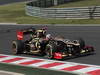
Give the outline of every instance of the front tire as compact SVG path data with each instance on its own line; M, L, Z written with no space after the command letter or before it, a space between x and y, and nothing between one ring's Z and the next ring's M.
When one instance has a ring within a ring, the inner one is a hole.
M48 45L46 48L46 52L47 58L52 59L53 57L53 50L51 45Z

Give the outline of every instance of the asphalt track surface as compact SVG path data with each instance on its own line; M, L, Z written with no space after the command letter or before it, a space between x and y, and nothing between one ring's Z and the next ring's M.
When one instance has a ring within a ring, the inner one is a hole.
M85 39L86 43L94 46L96 50L95 54L96 53L97 54L82 57L73 59L65 60L66 61L81 63L91 64L100 65L100 58L99 60L100 54L100 49L99 45L100 43L100 39L99 41L100 35L99 36L100 32L100 27L64 27L61 26L57 27L48 27L48 32L56 36L57 35L62 35L67 38L72 38L70 39L78 37L83 37ZM11 48L11 44L12 40L15 40L16 38L16 30L20 29L27 28L27 26L10 26L6 25L8 26L0 26L0 54L9 54L11 55L12 53ZM31 0L0 0L0 5L2 5L16 2L29 1ZM47 74L51 73L51 70L49 73L48 71L44 72L44 71L43 69L43 73L45 73L44 75L49 75ZM35 57L32 55L20 55L22 56ZM36 58L39 57L37 58L42 58L46 59L45 57L41 57L35 56ZM34 74L40 75L41 74L36 74L42 70L39 70L39 71ZM55 73L55 72L52 72L52 74L54 75ZM60 73L63 75L67 74L66 73L64 74ZM37 27L35 28L39 28L41 27ZM59 73L58 71L58 74L61 74ZM36 72L36 69L35 70ZM57 71L56 73L57 74Z
M75 26L77 27L73 26L48 26L48 33L50 33L54 36L60 35L66 37L68 39L74 39L80 37L84 38L84 41L85 39L87 45L92 45L93 47L94 45L95 51L96 49L95 54L81 57L76 58L72 59L68 59L64 61L73 62L88 64L100 65L100 28L99 26L95 27L97 26ZM23 29L28 27L32 27L30 26L11 26L7 25L7 26L2 25L1 27L0 25L0 54L10 54L10 55L12 54L11 45L12 41L15 40L16 40L16 30ZM35 57L33 56L35 55L27 55L23 54L21 56ZM40 58L46 59L48 58L44 57L35 56L37 59L37 57ZM36 28L41 28L41 26L33 26Z
M0 5L8 4L11 3L18 2L27 1L31 1L29 0L0 0Z

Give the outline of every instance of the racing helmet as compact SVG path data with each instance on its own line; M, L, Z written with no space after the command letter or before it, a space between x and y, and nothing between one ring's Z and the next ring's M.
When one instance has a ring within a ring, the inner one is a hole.
M46 37L47 39L51 39L52 38L51 34L47 34Z

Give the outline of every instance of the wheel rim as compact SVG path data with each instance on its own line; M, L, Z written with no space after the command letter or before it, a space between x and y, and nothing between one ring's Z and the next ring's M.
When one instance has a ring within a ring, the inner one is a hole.
M12 44L12 46L13 54L17 54L17 48L16 44Z
M53 49L49 46L47 49L47 53L46 51L48 58L52 58L52 53L51 49Z

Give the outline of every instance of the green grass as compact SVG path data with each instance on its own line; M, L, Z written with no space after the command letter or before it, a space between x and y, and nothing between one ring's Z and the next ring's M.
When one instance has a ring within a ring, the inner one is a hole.
M100 6L100 0L79 0L81 1L72 2L64 4L57 6L55 6L53 7L60 8L73 7L77 7L90 6Z
M46 19L34 17L27 16L25 13L25 2L20 2L22 3L17 3L6 5L4 5L0 6L0 22L8 22L6 23L10 22L11 23L12 22L20 24L100 24L100 19L93 19L95 20L92 19L88 19L90 20L86 19L84 19L78 20L80 19L73 20L75 19L70 20L69 18L69 20L65 19Z

